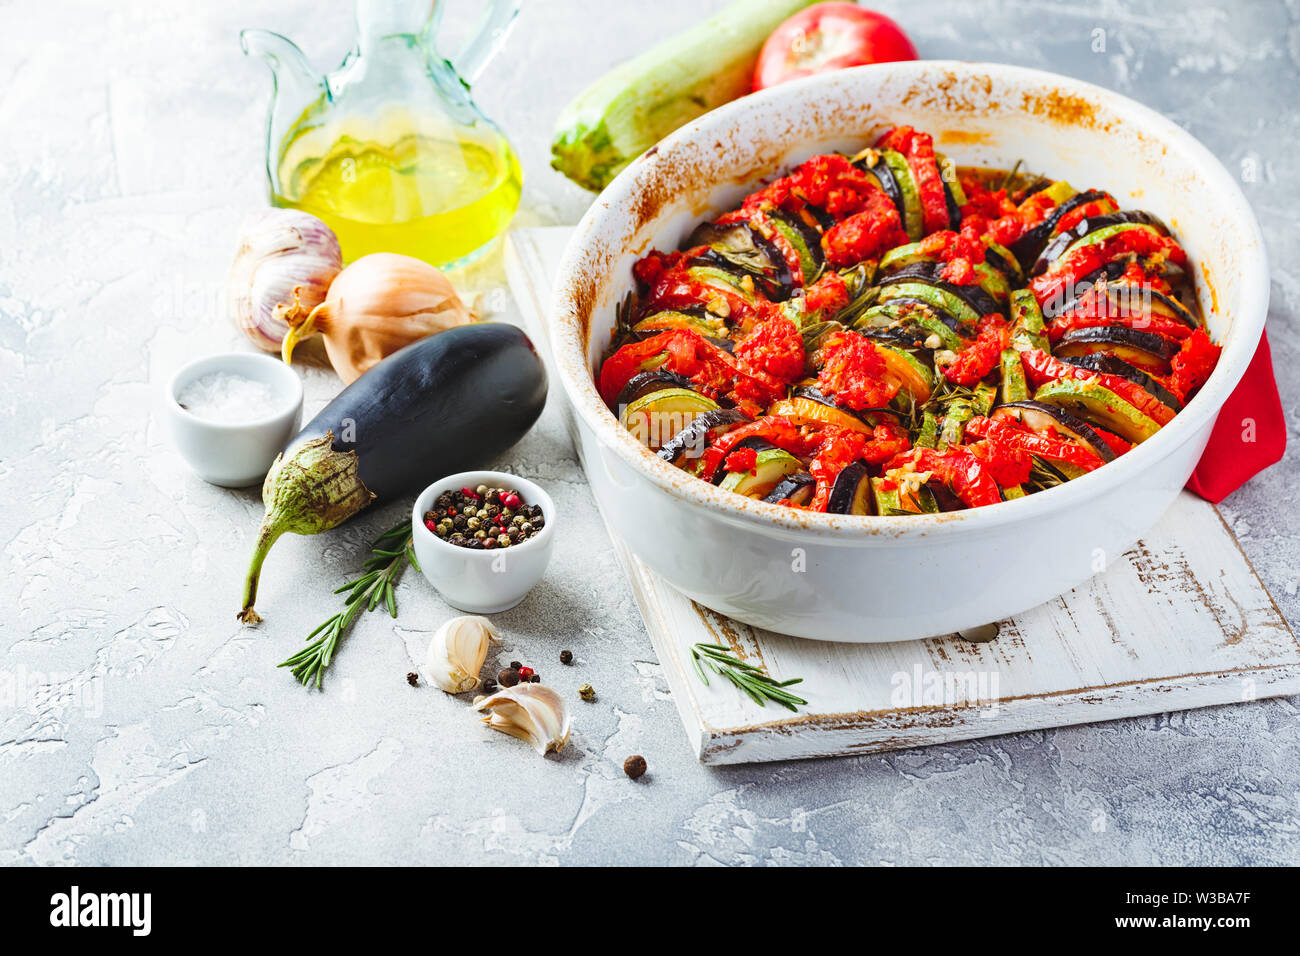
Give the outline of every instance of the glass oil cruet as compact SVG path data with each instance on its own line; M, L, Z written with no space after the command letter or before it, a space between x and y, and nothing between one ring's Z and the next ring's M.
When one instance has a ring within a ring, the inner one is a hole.
M518 159L505 135L471 102L469 86L498 51L518 13L522 0L491 0L470 39L450 61L433 47L443 8L437 0L357 0L358 42L337 70L323 77L314 72L300 49L284 36L260 29L241 32L243 52L262 57L272 69L274 86L267 133L267 166L272 204L306 211L324 220L337 233L347 262L377 251L404 253L443 268L467 263L506 229L518 205L523 180Z

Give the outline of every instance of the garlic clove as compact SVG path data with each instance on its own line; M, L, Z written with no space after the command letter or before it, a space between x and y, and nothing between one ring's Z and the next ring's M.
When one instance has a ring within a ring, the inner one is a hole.
M500 640L500 634L486 618L479 616L461 616L449 620L440 627L431 640L427 653L425 667L428 678L445 692L455 694L471 690L480 684L479 674L485 660L489 643L494 640Z
M503 689L492 695L478 699L474 704L475 711L487 713L482 719L489 727L530 743L539 754L561 750L567 742L570 734L571 721L567 706L560 695L544 684L522 683L512 687Z

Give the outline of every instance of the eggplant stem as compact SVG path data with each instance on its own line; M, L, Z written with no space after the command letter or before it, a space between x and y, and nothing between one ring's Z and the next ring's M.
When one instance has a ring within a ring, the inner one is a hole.
M270 524L268 514L259 528L257 541L244 586L243 607L237 615L237 619L244 623L252 625L259 624L263 620L254 607L262 565L272 546L284 532L283 526L278 523Z

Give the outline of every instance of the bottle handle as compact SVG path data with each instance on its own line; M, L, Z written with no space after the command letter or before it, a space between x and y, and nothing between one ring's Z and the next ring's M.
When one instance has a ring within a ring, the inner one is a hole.
M522 6L522 0L491 0L473 33L451 60L452 65L458 75L469 83L473 83L504 43Z

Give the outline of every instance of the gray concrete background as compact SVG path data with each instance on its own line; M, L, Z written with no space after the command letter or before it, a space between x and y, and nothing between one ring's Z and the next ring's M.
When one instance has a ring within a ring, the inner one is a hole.
M565 524L546 580L520 607L498 618L508 640L499 658L526 660L566 695L588 680L601 694L595 705L574 701L575 734L563 756L540 760L521 744L479 727L464 702L403 681L448 610L416 574L402 584L397 622L373 614L355 626L320 693L305 692L275 667L337 603L328 592L351 573L363 544L402 514L397 504L324 537L283 539L267 562L256 632L235 624L241 577L262 507L255 492L228 492L203 484L176 458L150 414L159 380L189 356L240 345L218 306L237 223L264 199L262 133L269 86L264 68L240 57L235 33L243 26L274 27L297 39L322 69L335 65L352 37L350 3L126 3L13 3L0 7L0 453L3 668L0 672L0 863L566 863L571 864L1300 863L1300 723L1294 698L843 760L717 769L698 767L553 406L535 431L500 463L548 485ZM1269 328L1288 414L1300 403L1297 254L1300 28L1296 3L954 2L880 3L911 32L923 56L996 60L1056 70L1130 94L1183 124L1241 176L1266 232L1274 278ZM519 26L475 94L515 140L527 173L525 224L576 222L589 197L546 167L554 114L589 78L719 3L661 0L649 18L644 4L529 0ZM1300 624L1296 452L1225 502L1224 512L1293 626ZM463 280L508 316L495 260ZM338 387L325 371L306 370L310 414ZM630 784L619 767L628 753L645 754L651 774ZM460 0L448 12L454 31L472 5ZM564 646L579 657L573 669L556 662Z

